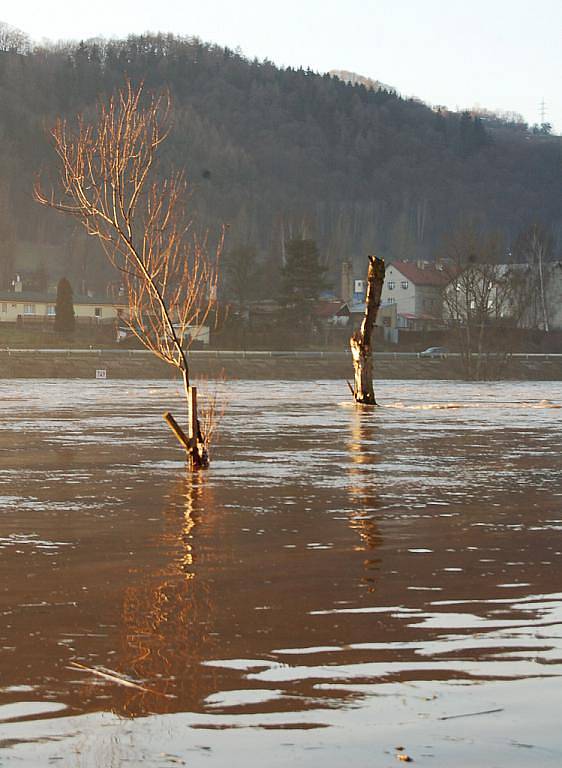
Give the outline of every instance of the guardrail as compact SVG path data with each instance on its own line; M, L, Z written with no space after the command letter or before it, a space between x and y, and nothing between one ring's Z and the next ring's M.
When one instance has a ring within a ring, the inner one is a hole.
M290 351L220 350L191 350L188 355L193 358L198 358L263 359L281 358L302 359L347 359L351 356L349 351ZM139 356L152 356L152 352L142 349L96 349L48 348L36 349L0 348L0 355L23 354L53 354L69 356L80 355L110 356L115 355L132 357ZM395 359L430 360L435 361L461 357L461 353L448 353L443 355L427 356L414 352L375 352L375 358L384 359ZM539 361L562 358L562 353L516 353L509 356L512 358ZM473 353L473 357L477 357L477 353ZM487 356L495 356L495 352Z

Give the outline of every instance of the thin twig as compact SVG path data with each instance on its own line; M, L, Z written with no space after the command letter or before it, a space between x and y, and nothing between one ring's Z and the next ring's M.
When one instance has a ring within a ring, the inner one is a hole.
M504 711L503 708L494 709L469 713L452 715L447 716L443 716L436 718L439 720L445 720L456 719L465 717L469 717L488 714L496 713Z
M114 683L139 690L151 694L167 698L177 698L171 694L166 694L144 686L123 677L116 672L110 670L104 671L97 668L87 666L75 661L70 661L70 668L75 669L93 674Z

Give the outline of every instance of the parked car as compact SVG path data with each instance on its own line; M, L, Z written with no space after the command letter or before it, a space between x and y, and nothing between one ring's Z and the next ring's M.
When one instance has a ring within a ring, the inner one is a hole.
M431 347L419 353L419 357L441 358L445 358L448 353L448 349L445 347Z

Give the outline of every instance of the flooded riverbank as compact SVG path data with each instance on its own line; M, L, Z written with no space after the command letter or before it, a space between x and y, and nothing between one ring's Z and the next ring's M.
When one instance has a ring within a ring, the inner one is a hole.
M406 753L421 765L500 766L557 766L561 764L562 564L562 394L556 382L473 384L432 381L382 382L377 388L380 409L355 409L342 382L234 382L210 471L194 479L185 474L181 455L160 416L165 408L180 412L178 387L167 382L30 380L4 382L0 394L0 615L0 765L139 765L240 766L392 766Z
M83 350L76 349L66 350L0 350L0 380L25 378L94 379L98 370L103 370L107 379L163 380L176 378L176 370L146 350L97 349ZM230 380L347 380L354 374L349 349L339 351L259 351L195 350L190 352L190 364L193 375L210 378L225 377ZM415 353L391 352L375 352L374 357L374 370L376 379L410 380L415 379L442 380L466 380L466 373L460 354L449 354L443 357L423 357ZM519 354L506 358L493 356L482 361L480 375L482 379L558 381L562 381L562 355Z

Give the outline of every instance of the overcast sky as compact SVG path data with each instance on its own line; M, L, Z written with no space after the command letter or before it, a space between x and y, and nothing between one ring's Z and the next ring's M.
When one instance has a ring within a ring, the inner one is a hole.
M0 12L0 20L24 30L35 40L82 39L97 36L124 36L149 30L193 36L234 48L239 46L248 57L268 58L280 65L303 66L321 72L335 68L351 70L394 86L404 96L416 95L428 103L460 108L478 105L494 110L520 112L530 124L541 121L540 104L544 97L547 120L562 134L562 0L326 0L205 0L102 0L81 4L74 0L60 0L53 4L36 0L6 0Z

